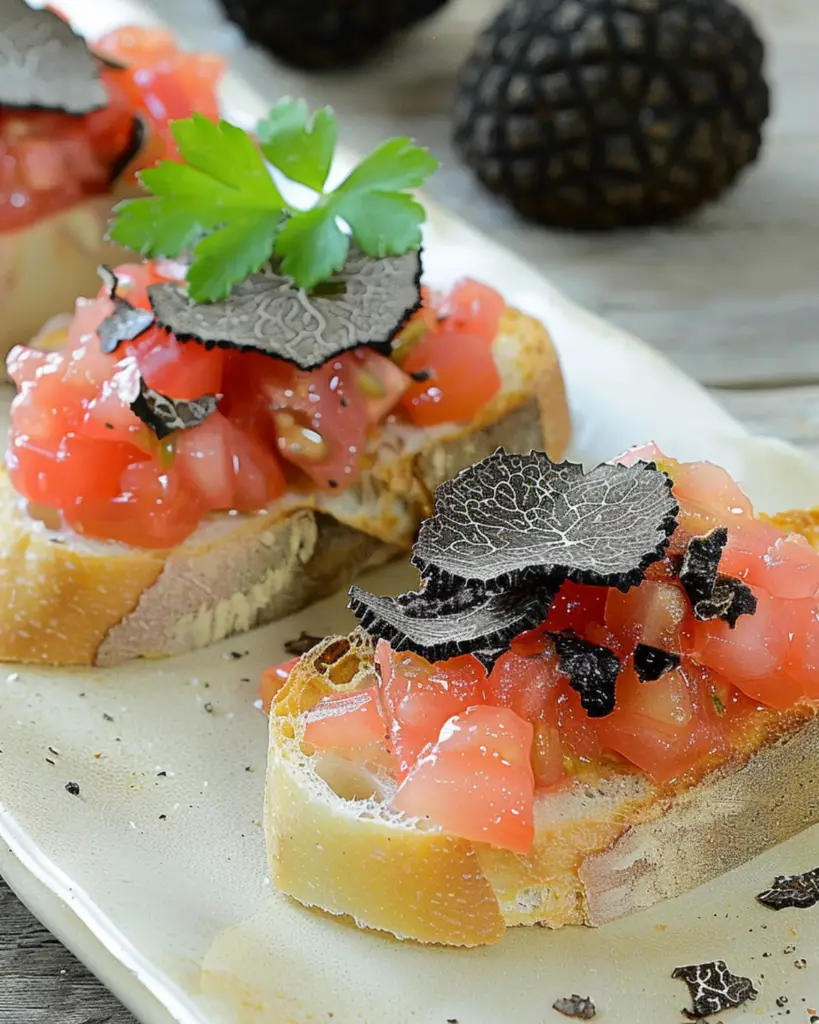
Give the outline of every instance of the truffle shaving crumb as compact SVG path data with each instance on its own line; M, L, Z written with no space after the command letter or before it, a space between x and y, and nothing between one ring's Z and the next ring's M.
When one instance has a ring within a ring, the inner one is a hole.
M690 1019L695 1020L739 1006L747 1001L757 999L758 992L749 978L732 975L723 959L713 962L675 968L671 977L683 980L688 986L692 1002L692 1009L682 1009L683 1014Z

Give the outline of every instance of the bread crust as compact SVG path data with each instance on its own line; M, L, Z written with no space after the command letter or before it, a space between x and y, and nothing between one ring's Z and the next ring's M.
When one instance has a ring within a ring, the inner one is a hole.
M501 391L471 423L427 430L395 424L385 424L369 446L361 482L337 495L292 492L257 516L217 516L203 524L184 544L170 552L147 551L110 543L85 541L73 534L56 534L30 519L6 477L0 482L0 660L53 664L114 665L138 656L159 657L182 653L282 617L345 584L356 571L409 548L420 520L429 513L433 489L443 480L502 445L516 452L544 446L558 458L568 442L569 418L558 361L544 328L535 320L507 308L493 349L504 381Z
M340 683L332 667L340 652L346 661L342 681L353 688L374 670L371 645L355 633L349 642L328 638L298 664L271 715L265 827L272 878L279 889L301 902L353 917L360 925L431 943L477 945L498 940L507 926L539 924L554 928L569 924L600 925L692 890L819 821L819 705L800 705L791 712L769 717L731 761L699 780L659 790L641 773L613 773L596 781L576 781L566 789L538 795L535 806L535 841L531 852L524 856L483 844L451 839L457 849L446 846L442 832L406 819L384 807L396 784L375 770L350 774L345 762L303 748L304 712ZM450 873L450 856L464 869L464 881ZM487 901L482 883L488 883L495 902Z
M21 229L0 234L0 306L3 312L0 334L0 380L7 380L5 357L14 345L28 343L46 321L57 314L73 312L77 296L96 294L100 284L96 269L100 263L114 264L133 260L133 255L104 239L112 206L121 199L138 193L132 188L120 186L115 192L89 198Z

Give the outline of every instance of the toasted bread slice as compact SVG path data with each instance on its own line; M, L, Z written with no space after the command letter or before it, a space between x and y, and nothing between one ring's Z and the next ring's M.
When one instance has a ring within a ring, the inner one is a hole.
M397 784L374 763L362 767L303 745L304 715L326 692L371 686L375 669L371 642L359 631L346 638L329 638L297 664L271 713L265 824L272 879L277 888L305 904L354 918L357 924L423 942L470 946L495 942L509 926L539 924L554 928L569 924L599 925L685 892L737 866L819 820L819 706L801 705L778 715L759 712L759 726L719 769L668 787L657 786L639 771L615 770L574 780L569 788L536 796L534 845L527 856L450 836L428 823L404 817L386 806Z
M56 533L31 517L5 477L0 484L0 661L112 665L138 656L157 657L188 651L281 617L342 586L357 570L410 548L419 523L430 512L432 492L440 482L502 445L512 452L544 447L557 458L568 443L569 418L558 360L544 327L535 320L507 307L492 349L503 382L500 391L472 422L425 429L397 423L383 424L372 436L361 481L338 494L292 492L257 515L218 515L203 523L183 545L167 553L87 540L72 533Z
M102 263L114 264L127 261L129 255L119 247L104 240L112 206L120 199L137 194L135 190L120 185L115 194L95 196L17 230L3 233L0 237L0 303L4 312L0 329L0 380L6 380L5 357L14 345L28 343L45 321L58 314L72 314L77 295L94 295L100 286L96 268Z

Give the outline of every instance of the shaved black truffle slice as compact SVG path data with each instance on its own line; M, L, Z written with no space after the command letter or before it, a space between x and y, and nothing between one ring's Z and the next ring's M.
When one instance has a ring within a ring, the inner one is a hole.
M758 992L749 978L732 975L723 959L714 962L675 968L671 977L682 979L688 986L691 995L693 1010L683 1009L683 1014L690 1019L695 1020L739 1006L747 1001L756 999Z
M566 675L571 686L580 696L582 706L591 718L607 717L615 708L615 687L621 664L616 655L607 647L587 641L570 632L551 633L555 647L560 671Z
M676 524L677 504L671 490L673 482L650 462L629 466L603 464L586 474L578 463L553 463L543 451L512 455L501 448L436 489L434 515L422 525L412 560L425 577L439 574L501 586L532 569L562 573L579 583L613 586L625 590L641 581L648 566L661 558Z
M414 251L401 256L375 259L353 252L342 270L323 285L319 294L308 295L271 266L236 285L228 298L218 302L196 304L183 287L172 283L151 285L147 291L158 321L180 339L193 340L206 345L257 351L293 363L304 371L315 368L346 351L366 344L387 354L392 340L420 304L421 253Z
M642 683L656 681L666 673L677 668L680 663L680 655L653 646L640 643L636 646L633 659L635 674Z
M776 911L786 908L809 908L819 903L819 867L800 874L784 875L776 877L771 888L762 892L757 895L757 900L764 905Z
M478 584L462 586L453 591L432 593L424 589L394 598L378 596L354 587L350 589L350 608L370 635L389 641L394 651L412 650L432 662L445 660L463 654L471 653L490 671L515 636L540 624L545 618L557 589L543 580L539 586L529 585L499 593L488 593Z
M108 266L102 265L98 267L99 275L108 291L109 298L114 302L114 311L102 321L97 330L100 341L100 348L103 353L109 354L115 351L122 342L134 340L155 322L154 317L150 310L146 310L132 306L129 302L117 294L118 277Z
M139 381L139 392L130 404L131 409L140 420L148 426L158 439L162 440L175 431L190 429L199 425L217 410L218 396L209 395L190 401L170 398L150 388L140 376Z
M702 622L722 617L733 629L742 614L755 614L757 603L756 597L744 582L718 573L719 562L728 539L727 527L717 527L705 535L691 538L684 555L680 572L680 581L691 603L695 617Z
M570 997L556 1000L553 1004L553 1009L559 1013L567 1017L585 1020L590 1020L594 1018L596 1014L596 1008L594 1002L589 998L580 996L573 993Z
M100 65L81 37L58 15L46 9L32 9L22 0L0 0L0 106L29 110L37 109L56 110L79 117L108 105L109 97L100 78Z

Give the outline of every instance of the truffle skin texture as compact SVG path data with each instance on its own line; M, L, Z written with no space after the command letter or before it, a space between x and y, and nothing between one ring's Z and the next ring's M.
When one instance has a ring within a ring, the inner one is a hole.
M722 193L760 153L763 125L770 111L769 90L763 74L764 46L750 19L729 0L512 0L484 30L460 72L455 91L453 137L455 148L487 188L506 197L523 216L564 229L599 230L661 222L684 216Z
M249 40L259 44L285 63L302 69L315 70L349 67L360 63L378 51L393 34L408 28L445 6L448 0L220 0L229 19L241 28Z

